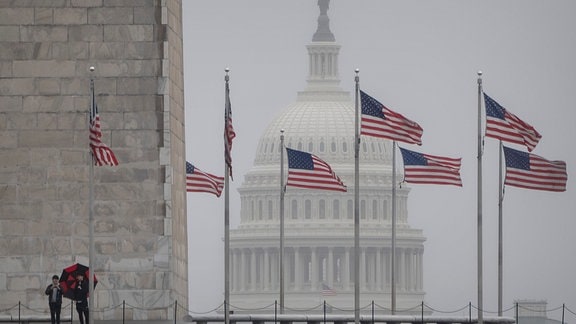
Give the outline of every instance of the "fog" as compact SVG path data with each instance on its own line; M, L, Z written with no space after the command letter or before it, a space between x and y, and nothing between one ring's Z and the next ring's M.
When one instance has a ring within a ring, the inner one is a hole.
M509 309L517 299L547 300L549 310L563 305L576 311L576 235L576 187L574 167L576 161L576 111L575 107L576 75L575 1L432 1L332 0L328 11L331 29L341 47L339 58L341 87L353 93L354 69L360 69L360 87L392 109L419 123L424 130L422 147L408 147L423 153L462 158L462 187L423 185L412 185L408 201L408 220L412 227L422 229L427 240L424 244L424 302L435 309L451 311L471 303L477 306L477 70L483 70L483 90L508 110L533 126L543 135L534 153L550 160L564 160L568 165L567 192L555 193L506 187L503 205L504 286L503 291L504 309ZM252 165L260 136L271 121L304 89L308 72L308 56L305 45L309 44L316 29L319 10L315 0L272 1L268 0L183 0L186 158L200 169L221 176L224 171L223 149L224 69L229 66L233 122L237 134L232 151L235 178L230 187L231 228L239 223L240 202L237 190ZM224 199L201 193L188 193L187 197L189 260L189 307L192 312L208 312L223 303L224 279ZM498 216L498 141L486 137L483 158L483 268L484 310L497 312ZM567 314L567 321L576 322L575 314Z

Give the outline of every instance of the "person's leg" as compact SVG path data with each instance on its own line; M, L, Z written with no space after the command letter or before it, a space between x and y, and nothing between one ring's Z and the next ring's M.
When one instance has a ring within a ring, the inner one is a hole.
M51 319L51 324L56 324L55 311L55 305L53 303L49 303Z
M86 324L89 324L89 312L88 308L85 308L84 312L86 320Z
M56 324L60 324L61 305L62 304L56 304L55 307L55 318Z
M77 307L77 311L79 318L79 320L80 324L84 324L84 318L82 309ZM87 322L86 324L88 324Z

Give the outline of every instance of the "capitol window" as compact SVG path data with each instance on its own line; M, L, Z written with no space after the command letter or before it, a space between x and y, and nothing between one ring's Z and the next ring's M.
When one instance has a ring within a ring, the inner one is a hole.
M305 218L307 219L311 219L311 201L309 200L305 200Z
M377 200L373 200L372 209L372 218L373 220L377 220L378 218L378 202Z
M270 199L268 202L268 218L269 220L273 219L273 203Z
M347 202L347 215L348 219L353 219L354 213L354 207L353 200L349 199Z
M258 219L261 220L263 219L263 205L262 201L259 201L258 204Z
M325 200L321 199L319 202L319 218L321 219L325 219Z
M333 218L335 219L339 219L340 217L340 200L337 200L337 199L333 201Z

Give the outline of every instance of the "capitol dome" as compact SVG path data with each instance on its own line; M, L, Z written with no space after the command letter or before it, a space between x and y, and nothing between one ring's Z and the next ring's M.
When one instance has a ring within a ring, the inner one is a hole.
M284 109L269 125L260 139L252 169L246 174L239 190L241 201L240 223L238 228L230 231L230 309L254 309L272 304L279 299L279 249L281 130L284 135L284 145L289 148L312 153L328 163L347 186L347 192L339 192L286 187L284 199L284 222L285 226L284 261L286 307L308 309L317 305L323 299L332 306L347 309L354 307L354 168L355 108L353 95L341 89L338 68L339 46L329 28L328 0L319 0L320 13L317 30L307 48L309 56L309 72L306 89L298 93L297 100ZM361 307L373 301L388 306L391 300L392 172L392 142L378 138L362 136L359 155L360 167L359 207L360 221L360 273ZM407 216L407 200L409 189L403 186L396 189L396 289L399 308L419 305L423 300L423 231L409 227ZM284 174L287 175L287 161L285 157Z

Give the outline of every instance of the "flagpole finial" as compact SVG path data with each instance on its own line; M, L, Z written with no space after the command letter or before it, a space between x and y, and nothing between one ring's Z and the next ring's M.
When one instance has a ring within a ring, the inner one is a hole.
M95 67L94 66L90 66L89 68L90 72L94 72L95 71Z
M482 76L482 72L480 69L477 73L479 77Z

